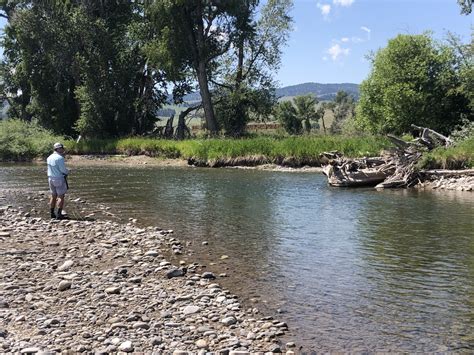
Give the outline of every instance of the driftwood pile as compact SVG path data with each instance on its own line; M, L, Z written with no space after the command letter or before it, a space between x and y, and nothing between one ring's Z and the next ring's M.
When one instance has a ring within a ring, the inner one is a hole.
M323 171L328 178L328 182L332 186L342 187L373 186L377 188L397 188L414 186L424 178L424 172L420 172L416 165L419 160L422 156L424 151L430 150L439 146L448 146L454 144L450 139L428 128L420 127L412 125L412 128L420 133L419 137L411 142L406 142L392 135L388 135L388 137L396 147L382 156L378 157L355 159L347 159L337 152L322 153L320 158L328 163L323 166Z

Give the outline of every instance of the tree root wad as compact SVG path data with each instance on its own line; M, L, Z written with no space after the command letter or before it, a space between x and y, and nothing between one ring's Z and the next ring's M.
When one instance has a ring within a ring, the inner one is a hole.
M439 146L449 146L454 143L448 138L428 128L420 127L412 125L413 129L420 132L420 137L411 142L407 142L392 135L387 136L395 146L397 147L385 153L382 157L378 157L355 159L347 159L337 152L329 152L320 154L320 159L327 161L323 167L323 171L328 178L329 185L340 187L374 186L377 188L402 188L411 187L421 182L429 176L431 179L436 172L431 171L428 175L425 171L418 169L417 164L424 152L435 148ZM473 172L470 170L465 173Z

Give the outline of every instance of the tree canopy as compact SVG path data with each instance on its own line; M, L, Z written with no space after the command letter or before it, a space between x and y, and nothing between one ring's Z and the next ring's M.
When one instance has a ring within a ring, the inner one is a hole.
M367 79L360 85L360 99L357 109L357 121L363 126L373 132L385 133L389 132L398 133L409 132L411 124L430 127L446 134L460 121L463 116L472 118L472 112L469 108L469 101L466 91L461 89L463 81L460 72L460 58L456 54L452 46L441 44L433 40L429 34L420 35L400 35L389 41L387 46L376 53L372 59L372 70Z
M115 136L148 133L156 123L158 110L171 96L176 103L197 86L200 92L208 130L215 134L219 128L214 106L224 101L233 102L234 111L247 117L251 111L258 115L269 111L269 103L273 103L271 69L278 67L281 47L287 37L291 20L288 15L292 0L270 0L260 9L258 0L155 0L142 2L130 0L72 0L66 1L0 0L0 15L8 20L2 42L4 57L0 67L2 97L10 102L10 116L26 120L37 120L41 125L62 134L103 135ZM230 120L226 127L241 133L243 127ZM167 88L172 88L173 94L169 95ZM219 113L224 117L221 104Z
M457 0L458 3L461 8L461 13L467 15L471 14L472 10L473 0Z
M5 1L1 4L4 15L9 18L2 43L5 53L2 68L4 83L4 95L10 100L12 116L28 120L35 119L44 126L62 134L106 135L113 136L133 133L140 134L150 129L156 120L155 112L167 97L158 89L162 79L159 71L148 64L140 48L147 35L147 26L141 7L130 1L119 2L106 0L99 2L79 0L66 2L58 1Z
M281 101L275 108L275 116L281 123L286 132L292 135L298 135L302 133L304 128L309 133L313 125L318 125L317 122L322 116L324 114L324 110L320 110L316 108L319 100L311 95L296 96L293 100Z

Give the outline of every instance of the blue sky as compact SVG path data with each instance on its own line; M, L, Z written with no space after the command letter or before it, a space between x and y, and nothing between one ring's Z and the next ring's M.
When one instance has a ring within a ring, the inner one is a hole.
M294 8L292 12L295 27L282 58L282 66L276 77L283 86L307 82L334 83L346 82L359 83L366 78L370 70L369 64L364 57L368 53L386 46L388 40L400 33L407 34L418 34L431 29L435 38L444 39L448 30L461 36L464 42L469 42L474 16L460 15L460 9L455 0L294 0Z

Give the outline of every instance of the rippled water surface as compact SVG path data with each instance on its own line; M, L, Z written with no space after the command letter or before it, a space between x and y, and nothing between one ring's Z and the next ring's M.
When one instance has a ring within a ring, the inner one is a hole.
M175 230L178 238L188 242L195 254L187 257L207 263L212 271L228 273L229 278L220 280L249 304L253 302L271 314L280 311L279 318L287 322L292 330L292 338L306 350L368 351L454 351L474 349L474 194L465 192L375 191L371 189L334 189L327 186L324 176L317 174L224 169L79 167L70 178L71 196L84 198L95 203L104 203L124 217L135 217L143 224L151 224ZM0 169L0 188L24 191L47 191L43 167L2 165ZM228 255L229 259L221 260L221 255Z

